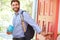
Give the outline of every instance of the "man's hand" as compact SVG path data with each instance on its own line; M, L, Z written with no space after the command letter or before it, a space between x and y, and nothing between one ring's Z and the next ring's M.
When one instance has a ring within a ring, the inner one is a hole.
M11 32L7 32L8 36L9 35L13 34Z
M51 32L45 33L47 32L41 32L40 34L44 36L53 35L53 33Z
M42 33L38 33L44 36L46 36L48 35L44 32L40 32Z

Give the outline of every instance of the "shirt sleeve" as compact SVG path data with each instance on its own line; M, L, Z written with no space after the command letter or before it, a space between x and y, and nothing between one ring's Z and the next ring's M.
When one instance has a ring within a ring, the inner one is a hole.
M32 18L28 13L29 12L25 12L23 13L24 17L24 21L25 21L30 25L31 25L36 32L39 33L42 31L41 29L35 22Z

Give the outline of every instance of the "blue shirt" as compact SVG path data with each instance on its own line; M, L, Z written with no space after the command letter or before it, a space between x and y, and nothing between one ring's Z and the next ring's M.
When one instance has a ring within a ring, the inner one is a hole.
M14 29L12 34L14 38L17 38L24 37L24 33L21 22L21 17L20 19L21 11L23 10L19 10L17 14L15 13L13 17L13 23ZM29 12L23 12L24 19L26 30L27 28L27 24L30 24L37 33L40 33L41 31L41 29L35 22L28 13Z

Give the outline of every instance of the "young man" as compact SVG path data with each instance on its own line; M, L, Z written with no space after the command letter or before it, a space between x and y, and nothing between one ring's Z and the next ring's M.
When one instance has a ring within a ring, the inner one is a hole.
M17 0L12 0L11 2L11 6L15 13L13 19L13 23L14 29L12 33L13 37L13 40L27 40L25 38L24 31L22 27L21 21L21 17L20 17L22 9L21 11L20 6L20 2ZM26 30L27 28L27 24L31 25L32 26L34 30L36 30L37 33L41 33L41 28L39 28L39 27L30 16L27 12L23 12L24 20Z

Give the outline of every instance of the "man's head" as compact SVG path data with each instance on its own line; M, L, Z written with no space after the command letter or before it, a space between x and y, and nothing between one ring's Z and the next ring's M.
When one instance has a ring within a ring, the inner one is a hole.
M19 11L20 7L20 2L17 0L12 0L11 2L11 6L14 11L17 12Z

